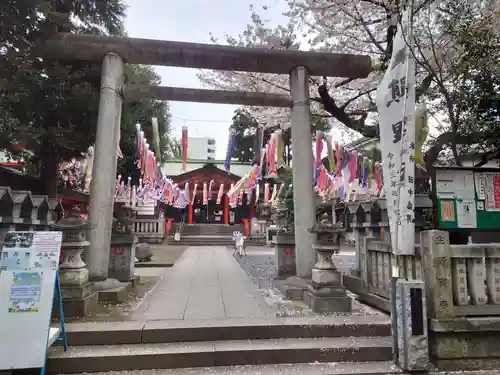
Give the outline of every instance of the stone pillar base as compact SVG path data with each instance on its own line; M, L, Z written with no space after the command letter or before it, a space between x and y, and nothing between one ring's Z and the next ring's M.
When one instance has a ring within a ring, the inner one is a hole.
M312 270L312 279L308 286L308 291L305 295L306 304L315 312L320 313L351 312L351 298L346 295L346 291L342 283L342 275L339 271L330 269L318 269L316 268Z
M318 296L308 291L305 295L305 299L308 306L316 313L321 314L325 314L339 312L351 312L351 298L344 296L332 297L322 296Z
M97 293L92 292L92 283L85 283L87 284L76 286L61 286L61 293L63 301L64 317L85 317L95 310L98 302ZM59 310L57 305L55 303L53 310L53 317L59 317Z
M350 273L351 275L352 276L357 277L361 277L361 270L359 269L351 269Z
M84 317L89 315L96 310L98 303L98 297L97 293L92 293L84 298L78 299L63 299L64 317ZM59 311L57 306L54 306L53 313L53 317L59 317Z

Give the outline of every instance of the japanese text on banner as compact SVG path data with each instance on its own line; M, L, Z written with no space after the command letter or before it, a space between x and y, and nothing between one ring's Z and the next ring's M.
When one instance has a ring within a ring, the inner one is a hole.
M415 133L414 120L415 98L415 63L409 47L407 45L406 40L410 40L409 31L410 9L403 12L402 23L398 25L398 30L394 42L393 52L389 67L379 85L377 92L377 104L379 115L380 140L383 164L384 187L387 203L393 252L397 254L413 254L415 233L414 224L414 213Z

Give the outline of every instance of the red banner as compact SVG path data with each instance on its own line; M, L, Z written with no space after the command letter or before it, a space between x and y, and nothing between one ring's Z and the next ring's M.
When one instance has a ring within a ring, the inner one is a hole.
M187 153L188 143L188 128L187 126L183 126L182 129L182 153L183 169L184 173L186 170Z

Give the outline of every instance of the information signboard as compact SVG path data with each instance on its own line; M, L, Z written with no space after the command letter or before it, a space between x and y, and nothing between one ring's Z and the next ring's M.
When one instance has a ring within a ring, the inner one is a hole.
M455 168L437 168L434 181L434 188L437 207L437 223L438 229L500 229L500 169L482 168Z
M50 328L51 316L54 298L54 288L59 265L62 236L62 232L9 232L5 238L4 245L1 252L0 267L0 370L6 370L36 368L43 368L45 364L47 345L54 341L54 334Z

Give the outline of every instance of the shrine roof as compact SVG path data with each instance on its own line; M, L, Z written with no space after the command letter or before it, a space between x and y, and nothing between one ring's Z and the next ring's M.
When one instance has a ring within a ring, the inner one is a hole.
M218 184L228 184L234 183L241 179L241 176L235 174L230 172L225 171L221 169L213 163L207 163L200 168L193 169L181 174L169 176L172 180L178 184L183 184L187 182L191 184L198 183L210 182L210 180L214 180Z
M203 169L205 166L210 165L227 175L224 166L224 160L189 159L186 163L186 170L183 172L183 164L182 160L168 160L162 164L163 173L173 179L176 177L191 171ZM250 169L251 164L235 161L231 161L230 172L240 178L246 174Z

